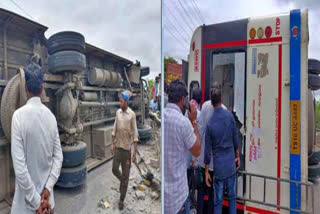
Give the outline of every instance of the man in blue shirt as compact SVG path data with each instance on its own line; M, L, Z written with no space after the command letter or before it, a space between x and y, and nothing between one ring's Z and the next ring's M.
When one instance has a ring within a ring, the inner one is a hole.
M150 99L150 107L152 112L154 112L158 110L158 103L156 99L152 99L151 101Z
M230 112L222 108L221 90L217 89L213 89L211 99L212 104L214 108L214 112L211 117L206 128L205 139L205 170L206 184L210 186L211 177L209 173L209 166L211 155L213 155L214 169L214 213L217 214L222 213L222 207L224 184L225 184L228 191L229 207L229 214L236 214L236 164L238 169L240 165L239 153L238 146L239 142L238 133L233 116Z

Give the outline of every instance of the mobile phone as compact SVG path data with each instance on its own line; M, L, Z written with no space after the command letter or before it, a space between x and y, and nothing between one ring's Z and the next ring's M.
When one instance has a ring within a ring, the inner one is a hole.
M184 101L184 105L185 109L189 111L190 113L191 111L191 109L190 108L188 99L185 98Z

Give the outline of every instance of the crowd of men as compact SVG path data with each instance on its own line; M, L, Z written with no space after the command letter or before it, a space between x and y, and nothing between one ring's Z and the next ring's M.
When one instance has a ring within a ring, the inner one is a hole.
M221 90L219 84L214 83L210 92L210 99L201 104L201 91L199 88L192 90L191 100L188 102L188 92L185 83L180 80L174 80L167 88L165 96L168 95L168 103L164 110L164 213L172 214L181 213L189 214L191 209L197 209L197 213L222 213L222 206L224 193L224 189L228 191L229 209L229 213L233 214L236 213L236 170L240 167L239 148L239 140L238 131L232 113L228 111L222 103L222 99ZM195 197L195 188L198 194Z

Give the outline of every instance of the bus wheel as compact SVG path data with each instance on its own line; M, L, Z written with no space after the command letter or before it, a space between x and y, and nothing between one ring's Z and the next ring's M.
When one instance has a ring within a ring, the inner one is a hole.
M69 72L81 72L85 70L86 68L86 59L85 55L79 52L73 51L62 51L60 52L59 52L49 56L48 60L48 64L49 72L54 73L60 73L68 71Z
M316 90L320 89L320 76L316 75L318 74L313 74L309 73L308 76L308 87L312 90Z
M87 168L85 164L79 166L71 168L62 168L61 171L58 181L56 184L56 186L64 188L73 188L81 185L86 183L87 177Z
M152 128L148 125L141 125L143 126L139 127L138 128L139 139L142 141L146 141L150 139L151 139L152 135Z
M76 141L76 143L71 145L62 144L63 158L63 162L62 166L65 168L68 168L78 166L84 163L86 159L87 149L87 145L85 142L81 141Z
M48 39L48 51L50 55L62 51L69 51L67 50L77 51L81 53L85 53L85 40L83 35L79 33L70 31L63 31L65 32L60 32L53 35Z
M320 61L315 59L308 59L308 72L314 74L319 75L320 73Z

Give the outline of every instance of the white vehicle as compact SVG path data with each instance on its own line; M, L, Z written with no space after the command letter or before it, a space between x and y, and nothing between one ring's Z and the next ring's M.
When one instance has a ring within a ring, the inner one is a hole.
M233 111L242 125L241 158L242 166L238 176L237 210L246 213L314 213L313 198L313 185L308 180L308 146L311 153L315 140L314 106L311 91L308 87L308 10L293 10L289 12L272 16L245 19L217 24L199 26L195 31L192 38L188 58L188 72L184 75L190 96L194 88L200 87L202 91L202 102L209 99L211 86L214 81L218 81L222 88L223 104ZM311 96L310 106L308 110L308 100ZM229 206L226 199L223 206ZM319 76L315 75L316 81L319 81ZM319 74L319 70L315 69L315 73ZM308 127L310 120L314 122ZM314 117L310 119L310 113ZM320 169L317 161L316 166Z

